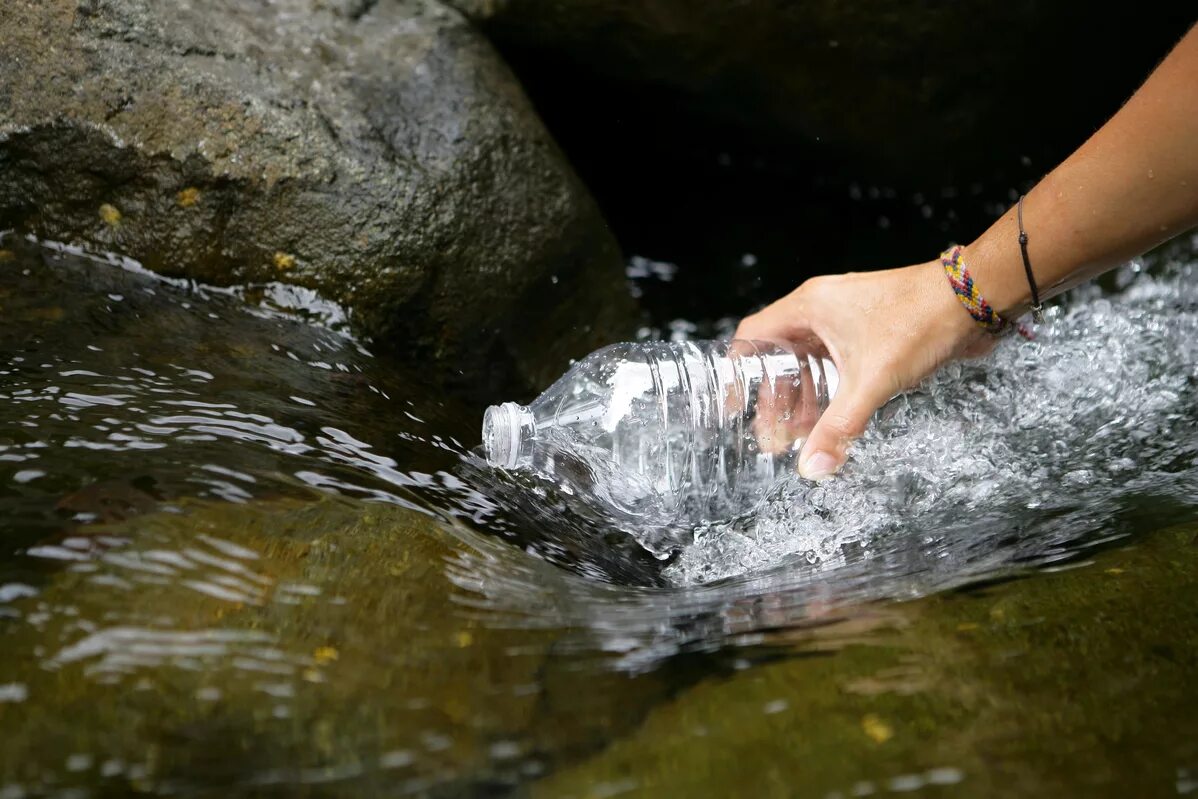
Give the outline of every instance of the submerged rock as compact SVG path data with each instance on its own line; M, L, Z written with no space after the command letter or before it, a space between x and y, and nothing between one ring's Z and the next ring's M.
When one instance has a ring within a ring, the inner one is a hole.
M34 795L70 788L97 795L279 792L285 796L477 795L538 775L557 761L590 751L631 725L669 689L666 679L625 677L603 667L603 657L556 657L569 630L493 624L449 574L465 554L501 560L520 556L425 514L394 506L323 497L311 501L281 498L244 504L179 501L172 510L91 529L90 539L73 539L70 566L0 603L0 725L23 732L0 739L0 786ZM533 564L544 587L562 579L551 567Z
M623 286L618 250L593 202L572 172L505 65L459 14L433 1L208 0L183 6L140 0L48 0L8 4L0 21L0 205L0 226L132 256L156 271L221 284L278 280L312 287L350 307L355 328L395 351L452 363L449 379L509 388L547 381L573 356L625 331L632 305Z
M1160 796L1192 782L1193 740L1198 731L1198 702L1191 688L1198 671L1198 546L1193 525L1138 538L1131 548L1101 553L1090 564L1003 583L992 583L910 602L828 609L821 623L767 633L763 641L793 655L719 679L707 679L654 708L637 730L577 767L560 771L533 788L533 797L588 796L591 786L622 784L621 796L862 796L924 791L933 796Z

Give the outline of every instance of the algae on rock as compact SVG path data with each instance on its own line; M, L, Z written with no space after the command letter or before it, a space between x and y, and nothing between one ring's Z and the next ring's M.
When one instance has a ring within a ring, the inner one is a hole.
M626 726L666 688L655 676L634 680L597 667L550 657L561 630L490 627L463 605L461 593L446 577L447 562L469 546L445 523L413 510L328 497L314 501L283 499L242 504L180 501L175 510L87 529L91 553L51 577L39 594L12 604L18 615L0 620L0 686L22 685L22 702L0 702L0 726L23 731L0 742L0 774L35 793L48 786L89 785L111 791L121 785L146 791L249 789L284 784L299 792L307 782L353 796L398 790L461 789L534 775L560 757L588 750ZM590 704L626 708L579 715L579 697L599 685L607 686ZM86 768L63 768L72 753L88 759Z
M595 786L622 786L619 796L849 796L926 788L969 797L1081 795L1117 797L1173 793L1180 773L1198 760L1198 700L1191 688L1198 676L1198 536L1192 527L1162 531L1122 550L1104 553L1085 566L903 603L850 610L846 621L810 631L782 631L775 644L788 644L792 657L701 683L651 711L641 727L586 763L545 778L533 794L558 799L595 796ZM874 633L862 639L859 620L873 618Z

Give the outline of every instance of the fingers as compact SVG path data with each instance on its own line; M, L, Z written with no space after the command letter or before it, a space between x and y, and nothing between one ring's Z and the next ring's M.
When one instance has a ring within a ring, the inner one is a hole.
M811 371L806 365L806 357L800 354L799 362L803 367L796 373L788 374L762 384L759 394L754 423L754 431L762 451L777 454L791 450L796 441L802 442L810 433L819 415L819 400Z
M834 474L845 462L848 445L863 432L872 414L887 400L889 396L879 396L879 392L867 386L864 390L842 383L839 390L813 428L800 455L799 472L801 476L814 480L821 480Z
M810 368L804 368L801 374L801 384L799 397L794 409L794 436L792 440L805 441L810 435L820 415L820 398L818 393L814 376Z
M813 278L788 295L741 322L736 338L780 342L833 362L840 378L830 405L811 426L818 409L805 401L817 397L806 385L767 387L760 405L756 431L775 453L782 442L807 437L799 457L799 473L814 480L833 475L844 464L849 443L863 432L874 412L894 394L914 385L952 358L984 354L992 344L961 309L951 291L945 291L943 269L938 261L878 272Z
M734 339L747 340L782 341L791 341L806 338L808 332L802 288L741 320L734 335Z
M769 317L770 308L768 307L756 313L743 318L738 325L733 337L733 341L750 341L756 339L768 339L772 335L778 335L777 327Z
M779 454L789 450L795 438L791 431L794 405L797 400L798 389L792 376L782 376L773 380L768 380L762 383L759 389L756 409L753 425L755 435L761 451L773 454Z
M758 393L755 418L753 424L755 436L761 451L776 454L790 450L796 443L806 439L818 419L820 408L813 375L808 368L803 368L799 373L763 382ZM765 341L786 347L805 366L811 357L828 357L828 349L811 327L804 300L807 290L806 285L781 300L742 320L736 331L730 351L746 354L750 349L755 355Z

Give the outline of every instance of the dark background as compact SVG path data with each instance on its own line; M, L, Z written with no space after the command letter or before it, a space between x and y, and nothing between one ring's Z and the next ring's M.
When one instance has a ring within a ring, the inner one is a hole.
M897 266L931 259L952 241L968 241L1111 116L1196 19L1193 3L1140 3L1102 9L1076 2L803 4L780 2L646 2L658 16L646 22L642 9L615 1L589 10L599 19L587 22L588 3L516 2L482 26L517 73L548 126L594 194L627 255L677 264L673 281L638 280L644 306L655 325L677 318L701 321L745 314L816 274ZM786 82L798 69L812 73L812 113L790 112L787 95L808 90ZM722 26L712 42L704 38L704 25Z

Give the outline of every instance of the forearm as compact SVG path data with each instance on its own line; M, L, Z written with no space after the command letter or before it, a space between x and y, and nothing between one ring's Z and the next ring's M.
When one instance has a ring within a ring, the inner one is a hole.
M1028 252L1042 300L1115 266L1198 224L1198 26L1192 29L1138 91L1114 117L1027 195L1024 206L1024 227L1028 234ZM1031 295L1020 252L1015 208L1011 209L965 250L965 260L984 295L1004 318L1013 318L1031 306Z
M1189 33L1120 112L1029 194L1023 208L1029 255L1042 300L1198 224L1198 27ZM849 442L863 431L872 413L895 394L916 385L950 359L979 355L995 343L960 305L937 261L896 269L820 277L806 283L740 324L736 338L789 341L808 346L817 341L835 361L840 379L836 393L807 436L800 457L800 474L813 480L829 476L844 463ZM1005 318L1014 318L1030 305L1031 294L1021 259L1016 212L1013 208L965 250L964 259L984 298Z

